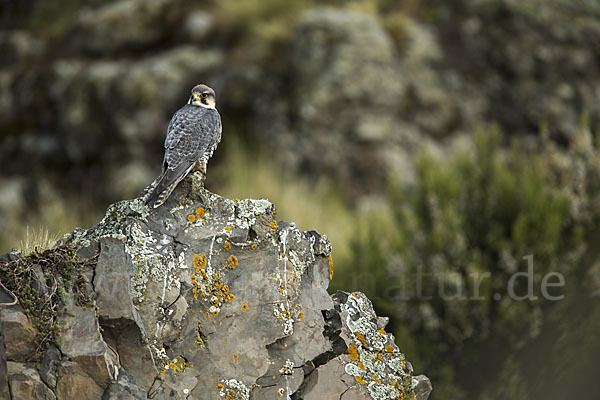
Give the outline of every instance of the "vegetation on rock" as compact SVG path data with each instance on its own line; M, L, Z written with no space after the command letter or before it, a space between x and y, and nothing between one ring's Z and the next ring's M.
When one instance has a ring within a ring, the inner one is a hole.
M96 259L78 260L75 247L67 245L60 245L54 248L44 250L40 252L36 249L33 253L26 255L19 254L15 255L10 254L9 259L0 261L0 280L6 288L14 294L23 308L27 316L37 330L34 349L24 361L39 362L50 344L56 342L60 331L58 316L61 306L65 304L67 296L72 296L76 305L85 307L93 304L87 284L84 272L95 265Z

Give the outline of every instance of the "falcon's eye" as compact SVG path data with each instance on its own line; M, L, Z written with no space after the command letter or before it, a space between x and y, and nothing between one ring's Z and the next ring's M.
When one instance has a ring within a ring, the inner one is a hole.
M201 96L203 98L207 98L208 96L208 94L206 93L202 93Z

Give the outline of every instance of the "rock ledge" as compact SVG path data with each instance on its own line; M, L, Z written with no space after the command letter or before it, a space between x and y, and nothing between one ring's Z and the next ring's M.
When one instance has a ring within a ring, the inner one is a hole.
M152 210L143 204L143 197L111 205L101 223L85 231L77 230L64 239L64 244L76 246L78 259L98 259L85 273L94 307L79 307L68 289L59 316L61 330L56 344L45 351L39 369L22 361L31 329L20 305L1 308L0 322L10 326L4 337L7 354L6 372L0 378L8 381L9 391L0 392L0 398L69 399L73 398L122 399L373 399L427 399L432 387L425 376L413 377L412 368L394 343L393 335L384 331L388 319L377 317L369 300L361 293L338 292L331 297L326 290L333 273L331 246L325 235L312 231L302 232L292 223L276 222L274 205L266 200L230 200L204 190L199 172L184 180L164 206Z

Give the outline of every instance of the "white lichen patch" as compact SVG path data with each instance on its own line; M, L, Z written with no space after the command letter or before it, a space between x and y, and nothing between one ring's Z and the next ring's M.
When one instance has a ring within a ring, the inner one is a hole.
M350 361L345 366L345 372L355 378L357 385L364 386L371 397L376 400L399 399L411 399L414 389L411 368L394 344L392 335L388 333L382 328L378 329L376 322L377 318L370 303L362 293L351 293L345 303L340 304L342 315L345 319L345 324L348 328L352 341L348 349L347 354Z
M345 365L345 372L350 375L353 376L361 376L361 377L365 375L366 371L362 369L356 365L351 363L349 363Z
M294 271L296 276L299 280L302 276L310 263L311 265L314 261L314 257L312 254L312 262L303 261L300 254L294 250L288 251L289 259L294 267Z
M158 343L155 339L153 343L149 344L149 348L153 357L153 360L155 364L160 366L165 365L170 361L169 357L167 356L165 348L161 346L159 348Z
M139 214L141 220L147 222L147 217L149 216L150 212L150 208L145 204L144 203L142 199L137 198L135 199L130 201L129 204L130 209L135 212Z
M282 302L277 305L275 305L274 314L277 318L283 321L283 333L286 335L292 335L293 331L294 319L291 314L290 310L291 310L289 301L288 290L287 263L288 259L286 254L287 252L287 239L289 231L295 227L292 223L290 226L280 231L279 234L280 241L282 245L282 250L280 258L282 266L282 273L278 274L280 279L279 284L279 291L282 297Z
M221 384L216 386L219 390L218 394L221 398L231 400L249 400L250 396L250 389L242 382L235 379L228 379L226 380L221 380Z
M164 235L158 239L150 232L146 233L138 223L134 222L126 226L126 234L127 240L125 248L126 252L131 258L133 265L133 274L131 280L131 294L134 301L141 302L144 298L145 291L148 283L150 281L163 283L163 287L172 286L178 289L180 284L176 271L184 264L181 257L175 255L172 249L173 245L173 240L171 237Z
M256 223L256 218L271 211L273 208L273 204L269 201L265 199L260 199L256 200L250 199L246 199L235 202L235 219L231 222L235 223L235 226L245 229L250 227Z
M284 365L279 369L279 373L283 375L291 375L293 374L294 362L289 359L287 359Z

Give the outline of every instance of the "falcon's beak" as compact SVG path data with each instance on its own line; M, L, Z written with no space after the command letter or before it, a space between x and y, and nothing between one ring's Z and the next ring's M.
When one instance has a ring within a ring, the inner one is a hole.
M199 93L193 93L192 96L191 100L191 104L196 105L201 105L201 97Z

